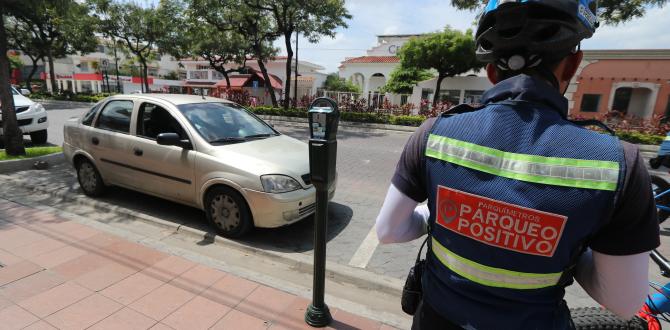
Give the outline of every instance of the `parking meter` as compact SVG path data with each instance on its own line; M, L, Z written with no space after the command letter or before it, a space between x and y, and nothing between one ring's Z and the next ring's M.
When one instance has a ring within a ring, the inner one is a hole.
M313 300L306 310L305 319L306 323L314 327L326 327L332 320L329 310L324 301L325 281L326 241L327 220L329 197L329 191L335 180L336 170L337 142L336 138L339 120L339 113L337 104L334 100L327 98L317 98L311 105L308 113L310 134L309 148L310 173L312 182L316 190L316 203L314 245Z

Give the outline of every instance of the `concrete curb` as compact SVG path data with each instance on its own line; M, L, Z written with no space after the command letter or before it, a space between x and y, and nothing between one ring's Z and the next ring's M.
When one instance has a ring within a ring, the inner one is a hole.
M640 152L651 152L656 153L659 151L660 147L661 146L655 145L638 145Z
M55 153L37 157L22 159L0 161L0 174L12 173L24 170L30 170L34 169L33 164L38 161L46 161L50 166L61 163L65 162L64 156L62 152L58 152L60 153Z
M307 273L313 273L313 261L311 256L295 253L284 253L260 249L236 242L206 231L185 226L181 224L163 220L158 218L121 207L98 201L88 197L80 196L73 196L65 189L50 190L37 186L23 185L30 190L51 195L51 196L64 199L102 211L116 213L138 221L163 228L198 239L213 239L215 243L221 246L234 249L262 257L267 257L290 266L300 272ZM331 262L327 264L326 275L330 280L364 289L377 291L400 298L404 281L364 270ZM20 180L4 177L6 181L20 182Z

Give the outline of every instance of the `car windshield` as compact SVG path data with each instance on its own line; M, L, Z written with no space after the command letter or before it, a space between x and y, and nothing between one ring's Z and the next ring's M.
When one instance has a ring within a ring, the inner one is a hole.
M245 109L237 104L217 103L196 103L179 105L178 108L200 135L211 144L222 144L227 143L242 142L254 139L259 139L279 135L277 132L264 122L251 114Z
M15 95L19 95L19 92L13 87L10 88L12 94Z

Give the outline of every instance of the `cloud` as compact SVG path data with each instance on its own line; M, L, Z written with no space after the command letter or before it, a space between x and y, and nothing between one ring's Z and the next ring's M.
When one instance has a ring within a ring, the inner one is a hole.
M584 42L584 49L623 49L668 48L670 45L670 34L666 31L670 31L670 20L666 19L670 16L670 6L666 6L662 8L654 8L648 9L647 13L644 17L635 19L624 24L616 26L605 26L597 30L593 38Z

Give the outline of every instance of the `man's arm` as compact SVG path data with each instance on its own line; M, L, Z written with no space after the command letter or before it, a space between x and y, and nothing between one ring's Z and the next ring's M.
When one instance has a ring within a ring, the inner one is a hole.
M622 190L619 196L615 211L610 221L604 225L592 239L590 245L591 250L583 255L577 267L576 279L585 290L598 302L622 318L630 318L640 309L648 292L649 251L659 246L660 242L656 207L649 176L643 159L635 146L622 142L626 164L626 171Z
M593 299L623 319L630 319L637 313L643 304L648 293L648 275L649 253L642 253L624 256L612 256L589 250L582 257L577 267L576 280Z
M427 233L427 223L430 213L428 207L424 205L416 207L418 203L401 192L392 184L389 188L385 201L376 220L376 228L378 239L382 244L407 242L420 237Z

